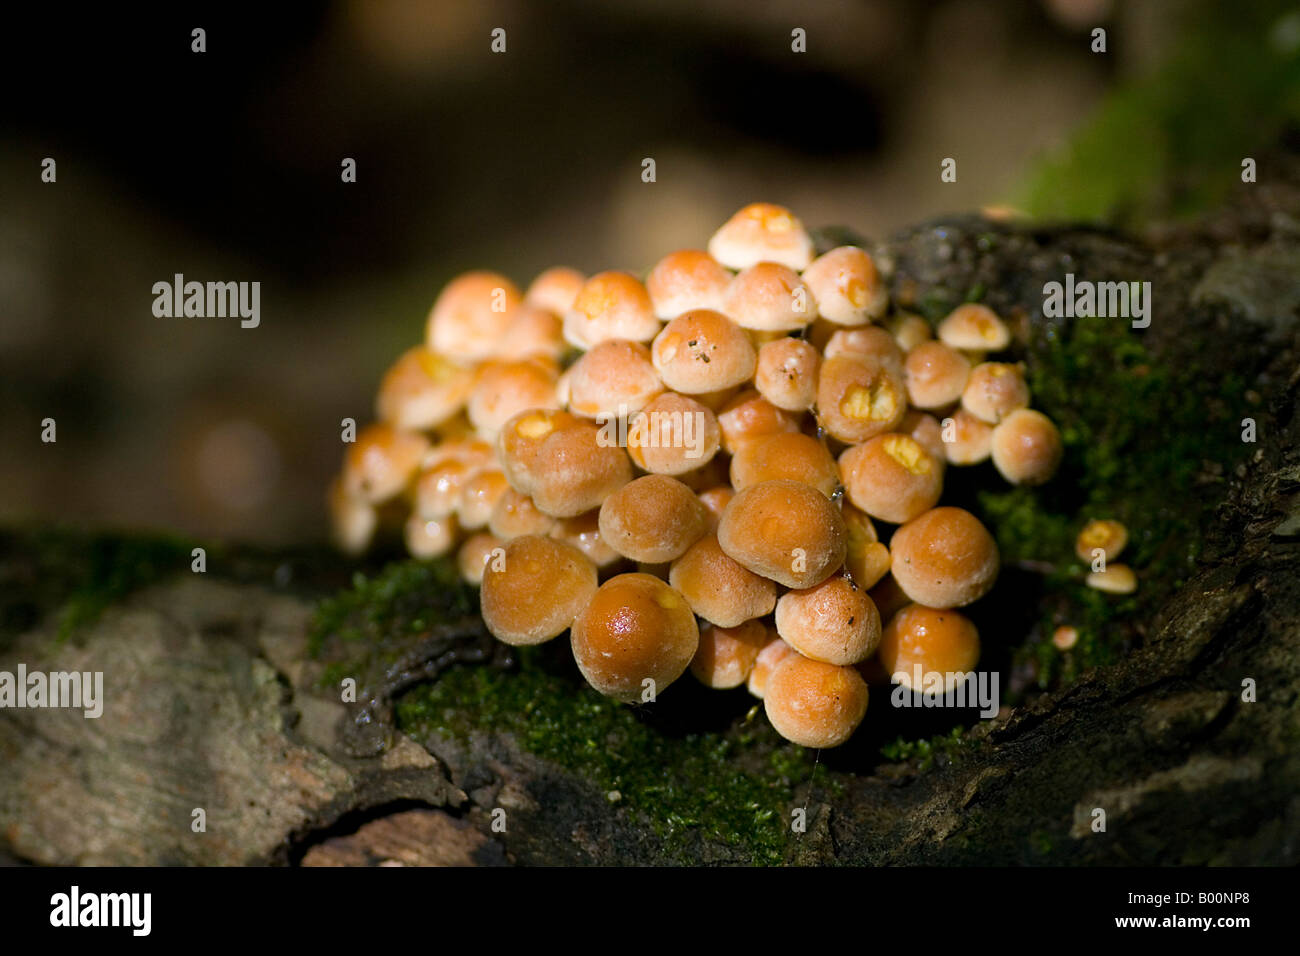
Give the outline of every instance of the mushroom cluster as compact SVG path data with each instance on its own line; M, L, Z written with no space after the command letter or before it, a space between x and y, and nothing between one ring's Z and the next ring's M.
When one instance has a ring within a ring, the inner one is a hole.
M687 671L710 688L748 687L780 735L807 747L833 747L849 739L867 712L868 680L968 673L979 659L979 636L961 609L990 592L1000 560L991 534L972 513L940 504L948 468L991 463L1012 484L1038 484L1051 477L1063 454L1060 436L1049 418L1032 409L1022 365L995 358L1012 344L1008 327L983 304L962 304L934 328L920 316L891 311L886 282L869 252L846 245L816 256L812 239L795 215L780 206L756 203L736 212L701 249L681 250L664 257L643 278L613 270L587 277L565 267L545 271L522 292L504 275L483 271L461 275L441 291L428 317L425 341L403 354L383 378L376 403L378 421L359 432L329 495L336 541L349 553L363 552L384 521L401 521L409 553L425 560L454 551L464 579L481 587L482 616L495 637L511 645L539 644L569 632L575 663L591 686L629 704L650 700Z

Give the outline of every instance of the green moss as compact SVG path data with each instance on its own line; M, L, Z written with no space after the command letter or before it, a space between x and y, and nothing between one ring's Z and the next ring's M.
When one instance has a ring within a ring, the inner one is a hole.
M937 757L944 755L951 759L956 758L962 750L976 745L966 734L966 727L956 726L949 731L929 738L911 739L901 735L883 746L879 752L888 760L896 762L917 761L920 770L924 770L929 768Z
M814 753L781 741L761 717L738 721L724 731L682 732L670 716L659 722L652 708L673 709L666 698L644 711L614 702L587 687L569 661L549 647L522 649L519 671L506 673L480 668L459 668L448 672L437 683L421 686L402 697L396 710L399 726L417 736L435 734L464 740L473 730L509 733L526 750L569 769L605 792L618 791L620 804L640 813L663 841L666 854L685 859L698 836L736 848L753 863L781 863L790 845L788 809L797 787L811 781L816 768ZM696 688L675 686L669 693L678 697L676 712L690 711L681 698ZM841 794L843 788L822 766L818 782Z

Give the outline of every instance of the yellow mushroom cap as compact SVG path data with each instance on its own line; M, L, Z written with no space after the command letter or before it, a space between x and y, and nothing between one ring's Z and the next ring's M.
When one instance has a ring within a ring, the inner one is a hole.
M904 378L910 403L918 409L932 409L943 408L961 399L971 373L971 364L964 355L941 342L930 341L919 345L908 353L904 365Z
M525 303L512 313L508 327L498 350L498 357L504 360L522 360L540 355L558 361L567 349L562 332L562 322L558 314L543 308Z
M768 679L777 666L788 656L797 653L783 640L775 636L770 629L766 629L768 641L759 652L747 680L747 688L752 695L761 699L764 695Z
M831 436L845 443L858 443L897 428L907 410L906 394L901 375L889 366L869 357L845 354L828 359L823 363L818 383L817 412L819 422Z
M376 399L376 412L379 419L400 429L423 430L435 428L457 415L464 407L472 388L473 374L470 369L452 362L423 346L417 346L406 351L383 376Z
M458 361L475 362L494 356L509 325L512 311L522 301L518 288L505 276L489 271L472 271L453 279L442 291L432 307L427 320L426 343L431 350Z
M824 580L843 564L846 551L844 522L839 510L820 492L808 485L791 480L773 480L757 484L737 493L725 509L717 530L719 545L726 554L751 571L793 588L808 588Z
M862 249L852 246L842 246L831 250L816 259L803 273L802 277L815 296L820 314L831 321L843 326L863 325L883 315L888 302L888 290L870 255Z
M992 362L984 362L974 367L960 396L962 407L977 418L989 424L995 425L1012 412L1028 406L1030 401L1030 392L1025 380L1023 367L1019 364Z
M987 594L996 580L1000 564L997 547L991 535L976 517L963 509L945 506L932 509L906 523L896 530L890 542L891 572L901 589L916 603L938 608L962 607Z
M1033 409L1019 409L1012 412L993 429L991 440L991 456L996 469L1008 482L1018 485L1035 485L1044 483L1054 475L1063 457L1063 446L1060 434L1053 422L1045 415Z
M846 530L846 553L844 569L861 589L872 589L890 570L891 557L887 547L879 541L876 530L869 516L846 501L841 501L841 508Z
M1080 532L1076 540L1076 553L1080 559L1090 562L1095 558L1094 551L1101 550L1107 563L1116 560L1124 549L1128 541L1128 531L1121 522L1111 519L1093 519L1088 522Z
M795 412L802 412L811 408L816 398L817 382L822 356L815 347L802 339L783 337L764 344L759 350L754 376L755 385L760 394L776 407Z
M943 675L943 692L952 691L964 678L956 676L970 673L979 660L980 644L977 630L971 621L959 612L948 609L938 609L913 603L899 610L888 622L880 643L878 657L885 671L903 685L915 691L926 690L927 684L926 675L933 673ZM915 677L919 665L922 683L917 684ZM933 685L938 678L930 678L928 682Z
M774 582L749 570L725 554L719 545L715 534L709 533L702 537L671 565L668 580L684 597L698 616L721 627L735 627L746 621L771 613L776 604L776 587Z
M648 472L678 476L697 470L710 462L720 447L721 434L716 415L706 407L689 397L675 392L664 392L654 398L628 422L627 451L634 463Z
M361 496L348 495L341 480L336 478L329 486L328 499L331 521L331 533L334 544L344 553L353 556L361 555L369 548L378 525L378 518L375 507Z
M767 678L764 696L764 708L770 722L784 738L802 746L813 748L830 748L840 745L850 738L865 716L869 695L867 684L855 668L811 660L796 653L787 656Z
M839 665L854 664L867 658L875 651L881 636L881 620L877 609L866 592L843 574L838 574L809 589L787 591L777 602L775 616L776 628L781 637L799 653L811 659Z
M717 415L722 437L722 447L728 454L733 454L747 442L775 434L799 432L801 416L796 413L780 409L762 397L757 391L751 389L740 392L723 406Z
M731 269L744 269L764 261L778 263L797 271L807 268L812 261L813 243L803 225L788 209L769 203L753 203L742 208L715 232L708 244L708 251L719 263Z
M692 491L679 481L668 476L651 474L635 479L608 496L600 507L599 524L602 539L617 552L633 560L650 563L669 562L679 557L707 531L707 511Z
M461 545L457 554L457 567L462 579L473 585L480 585L489 562L504 555L505 542L488 533L480 533L469 536Z
M494 468L482 468L469 475L461 489L457 507L458 524L466 530L477 530L486 527L496 503L510 486L503 472Z
M536 535L525 535L507 542L499 559L489 563L483 575L480 600L483 619L490 632L501 641L516 646L540 644L557 636L573 625L575 619L590 603L597 592L597 572L595 567L578 549L559 541Z
M817 317L817 304L814 296L795 271L774 262L764 261L747 268L732 279L725 293L723 311L740 327L761 332L789 332L804 328Z
M753 376L756 362L754 347L742 329L721 313L705 309L698 309L680 315L669 322L655 339L652 348L652 362L666 385L676 391L688 394L710 393L739 385Z
M440 518L425 518L417 512L411 512L404 526L404 539L408 552L417 559L428 560L442 556L450 552L455 546L458 539L458 530L454 516L448 516Z
M419 516L429 519L442 519L457 513L464 487L476 470L457 457L449 457L430 467L422 469L415 478L413 489L413 509Z
M939 339L952 348L980 352L995 352L1006 348L1010 343L1010 333L1004 322L987 306L971 303L959 306L941 321L937 329Z
M660 324L645 286L629 272L605 271L588 279L564 315L563 331L566 341L578 348L587 349L607 339L621 339L637 342L649 342L659 332Z
M599 509L594 509L579 515L557 520L550 532L550 536L573 546L582 552L600 569L606 569L618 563L622 557L607 544L601 536L599 530Z
M504 425L497 438L497 451L503 470L512 488L526 494L531 493L538 477L547 468L547 460L540 454L544 440L557 431L577 425L581 420L566 411L555 409L530 409L517 414Z
M510 488L501 495L494 506L488 522L488 527L491 533L500 539L508 541L521 536L547 534L553 526L555 519L539 510L531 497Z
M991 453L993 428L964 409L958 408L944 420L941 426L944 437L944 454L949 463L960 466L974 465L987 460Z
M1107 565L1104 571L1090 571L1085 580L1087 585L1091 588L1112 594L1131 594L1137 589L1137 577L1131 568L1123 564L1116 563Z
M546 270L539 274L528 287L524 297L526 303L558 316L564 315L570 308L585 283L585 276L577 270L568 267L558 266Z
M506 422L519 413L530 409L557 408L559 404L555 392L556 375L543 364L527 360L507 362L491 361L479 366L467 408L469 420L479 434L493 441Z
M839 459L840 476L849 499L854 505L873 517L892 523L901 523L911 520L937 504L943 489L943 468L913 437L897 433L885 433L846 450Z
M569 369L569 411L587 418L602 419L621 417L640 411L656 395L663 391L663 382L652 364L649 349L641 343L615 339L607 339L593 346Z
M699 309L717 310L722 307L723 295L733 275L704 250L686 249L674 252L660 260L647 276L646 286L658 318L669 320L689 311Z
M768 637L767 628L759 621L751 620L730 628L707 623L700 629L698 650L689 665L692 673L700 682L713 689L729 689L737 687L746 682Z
M696 619L684 597L656 576L640 573L617 575L604 583L574 622L571 634L574 657L583 676L600 693L627 703L642 701L650 689L656 697L686 670L698 649L699 635Z
M350 496L362 499L372 504L380 504L396 496L405 489L421 465L429 448L429 440L421 433L399 429L380 423L367 426L360 431L347 449L342 479L343 491Z
M835 461L823 443L812 437L801 433L780 433L755 439L739 447L731 460L730 475L731 484L737 492L758 483L775 479L790 479L810 485L829 497L833 495L839 482L839 474Z

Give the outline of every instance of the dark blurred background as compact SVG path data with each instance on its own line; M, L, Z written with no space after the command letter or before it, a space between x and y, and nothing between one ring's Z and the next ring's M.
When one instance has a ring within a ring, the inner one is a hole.
M59 7L5 12L0 188L0 519L153 528L279 544L324 537L323 488L340 461L339 419L369 420L374 390L387 363L422 336L425 313L442 283L463 268L493 266L523 283L547 265L643 270L671 249L700 245L735 208L758 199L787 204L810 225L845 224L873 237L937 214L1014 200L1032 162L1053 151L1113 88L1158 63L1192 6L1184 2L889 0L775 2L674 0L452 0L355 0L137 15ZM235 319L154 318L152 285L179 272L195 280L261 281L261 327L243 330ZM1090 52L1089 30L1108 28L1108 54ZM940 184L939 162L958 158L958 182ZM40 421L56 418L58 443L41 444ZM42 158L57 159L57 184L40 182ZM507 53L489 51L492 28L507 29ZM357 183L340 182L342 158L356 158ZM190 52L192 28L206 29L207 53ZM807 53L791 53L791 30L807 30ZM657 183L641 182L642 158L656 159Z

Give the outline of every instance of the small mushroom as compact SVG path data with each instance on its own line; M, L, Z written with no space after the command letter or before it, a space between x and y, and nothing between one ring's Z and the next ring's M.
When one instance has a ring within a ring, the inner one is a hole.
M510 488L501 495L494 506L489 520L488 527L491 533L502 540L509 541L522 536L547 534L554 525L555 519L539 510L531 497Z
M425 519L444 519L457 514L463 490L469 479L477 471L458 458L450 457L430 467L422 469L415 478L412 491L414 512Z
M568 372L569 382L568 406L570 411L583 417L603 420L622 417L638 412L655 396L663 391L663 382L652 364L649 348L640 343L614 339L607 339L595 345L575 362Z
M545 473L548 460L540 454L543 442L557 431L578 425L580 419L566 411L553 409L532 409L518 413L504 425L497 438L497 452L506 478L514 489L526 494L531 492L539 476Z
M667 581L686 598L695 614L712 623L724 627L736 627L746 621L771 613L776 604L776 587L773 581L752 572L728 556L719 546L716 534L709 533L699 539L671 565Z
M721 310L725 290L733 275L704 250L686 249L671 253L656 264L648 275L645 283L657 316L661 319L669 320L696 309Z
M791 588L809 588L824 580L843 564L846 551L844 522L839 510L826 496L809 485L789 480L773 480L757 484L737 493L727 506L718 525L718 539L723 552L750 570Z
M362 429L347 449L342 479L343 490L347 495L364 500L372 504L380 504L395 497L405 489L421 465L430 446L428 439L421 433L394 428L391 424L370 424Z
M866 324L883 315L888 302L888 290L870 255L862 249L852 246L842 246L831 250L816 259L803 271L802 278L815 296L820 315L842 326L856 326Z
M730 629L709 623L700 628L698 648L689 665L692 674L707 687L723 690L737 687L746 682L768 637L768 630L760 621L750 620Z
M967 303L959 306L940 322L937 329L939 339L954 349L973 352L994 352L1004 350L1010 343L1010 332L1005 324L988 306L972 303Z
M888 548L880 542L871 517L844 500L840 506L846 529L846 553L844 569L861 589L868 590L876 586L890 569L891 557Z
M530 483L532 497L541 511L555 517L572 517L599 507L605 499L632 479L632 465L624 449L607 441L604 430L589 422L577 421L553 430L543 438L537 452L534 475Z
M498 351L498 357L504 360L521 360L540 356L559 361L568 347L562 335L562 322L558 314L526 302L513 312L507 329Z
M652 348L652 359L654 367L669 388L685 394L706 394L739 385L753 376L756 362L755 350L745 333L733 322L719 312L698 308L680 315L667 323L655 339Z
M469 475L461 488L456 508L458 522L464 530L478 530L486 527L497 502L510 486L503 472L494 468L482 468Z
M563 333L566 341L579 349L589 349L600 342L610 339L621 339L636 342L650 342L659 331L660 324L645 286L629 272L605 271L588 279L563 317Z
M575 661L587 682L601 694L629 703L652 700L686 671L698 648L699 634L695 617L683 596L657 577L641 573L627 573L608 579L572 623L571 640Z
M888 622L880 642L878 657L883 669L899 683L914 691L921 691L941 680L943 693L951 692L972 671L979 659L980 643L977 630L971 621L959 612L949 609L938 609L913 603L899 610ZM918 667L921 678L920 685L915 681ZM932 679L931 674L941 675Z
M1124 564L1116 563L1107 565L1104 571L1090 571L1085 580L1088 587L1108 593L1124 595L1133 593L1137 588L1137 577L1131 568Z
M1012 412L993 429L991 440L991 457L998 472L1010 483L1016 485L1037 485L1048 481L1055 473L1063 457L1063 446L1061 436L1054 423L1045 415L1033 409L1019 409Z
M1025 380L1023 367L1017 363L983 362L972 369L965 387L960 396L962 407L975 417L991 425L996 425L1013 411L1029 407L1030 393Z
M888 365L870 357L845 354L828 359L823 363L819 380L816 412L821 426L833 437L845 443L860 443L880 434L894 430L901 422L907 409L905 390L901 375Z
M759 349L754 376L755 387L763 397L777 407L791 412L804 412L811 408L816 398L817 382L822 357L817 349L808 342L797 338L783 337L766 343Z
M904 365L904 378L910 403L918 409L938 409L950 405L962 398L971 374L971 365L964 355L941 342L930 341L920 344L908 353Z
M901 525L937 505L943 489L943 468L913 437L897 433L886 433L849 448L839 458L839 472L849 500L856 506L874 518Z
M568 267L558 266L545 270L536 277L529 286L523 298L527 304L544 310L557 316L563 316L572 306L586 281L585 276L577 270Z
M904 524L896 530L890 542L891 572L901 589L916 603L937 608L963 607L987 594L996 580L1000 563L997 547L991 535L975 516L961 508L945 506L932 509Z
M724 297L724 312L740 327L758 332L784 333L803 329L817 317L817 306L815 298L796 272L775 262L762 261L740 272L729 284Z
M474 386L467 404L468 418L479 434L488 441L493 441L507 421L520 412L531 409L557 408L559 404L555 392L556 376L541 362L524 360L511 362L489 361L480 366L476 373Z
M947 461L952 465L967 466L981 463L991 456L993 428L970 413L963 408L958 408L943 421L942 428L945 435L944 452Z
M331 521L331 534L334 544L347 555L358 556L369 548L378 526L378 518L375 507L363 497L349 494L345 489L342 481L336 478L329 486L328 499Z
M491 633L505 643L516 646L541 644L568 630L597 594L597 574L595 566L576 548L553 539L536 535L525 535L507 542L499 559L489 562L483 575L480 599L483 620Z
M849 329L835 329L823 347L823 360L845 356L854 355L876 360L888 366L902 378L905 365L905 355L891 335L876 325Z
M933 331L929 322L919 315L908 313L900 313L889 320L885 326L894 339L899 347L905 354L924 342L933 340Z
M730 269L745 269L764 261L778 263L797 271L807 268L812 261L813 242L801 223L788 209L769 203L753 203L742 208L714 233L708 244L708 250L715 260Z
M747 680L747 688L752 695L761 699L764 697L767 681L776 667L790 655L797 653L782 639L774 635L771 630L766 629L768 637L767 642L759 652Z
M428 560L440 557L450 552L455 545L458 537L455 516L448 516L441 518L425 518L417 512L411 512L404 526L404 539L408 552L417 559Z
M608 496L600 507L599 528L603 540L617 552L635 561L654 563L674 561L707 531L707 512L695 494L681 482L668 476L651 474L635 479Z
M839 665L855 664L869 657L875 650L881 638L881 620L877 609L865 591L844 574L838 574L809 589L787 591L777 602L775 614L776 629L782 638L799 653L811 659Z
M512 312L521 302L520 292L513 282L498 273L487 271L473 271L458 276L445 287L432 306L426 323L426 345L433 351L454 360L469 363L480 361L494 356L508 328Z
M720 449L721 434L717 419L713 412L690 397L673 392L664 392L654 398L628 422L627 451L633 462L645 471L675 476L685 475L706 465Z
M805 747L816 748L832 748L848 740L860 724L867 710L869 691L866 683L855 668L812 660L796 653L786 656L767 678L764 696L764 709L774 728L786 739Z
M1073 648L1078 643L1079 633L1076 627L1066 625L1062 625L1055 629L1052 636L1052 643L1058 650L1067 651Z
M943 438L943 429L937 418L930 414L915 410L909 410L905 415L898 429L900 433L907 435L917 441L941 467L946 461L946 447Z
M623 558L608 545L600 535L599 526L599 509L594 509L579 515L557 520L549 532L551 537L575 547L590 559L599 570L605 570L619 563Z
M774 434L799 432L801 418L799 414L781 409L764 399L757 391L750 389L739 393L717 413L723 451L733 454L747 442Z
M1109 563L1117 559L1127 545L1129 532L1121 522L1111 519L1093 519L1086 524L1077 537L1075 549L1079 558L1087 562L1093 561L1095 551L1099 549L1103 552L1105 561Z
M497 554L504 554L505 542L488 533L479 532L470 536L461 544L457 554L457 567L462 579L473 586L481 585L487 566Z
M452 419L464 408L473 386L473 373L471 369L453 362L422 345L407 350L385 374L379 388L376 401L376 413L380 420L403 430L425 430L434 428Z
M839 482L839 473L835 461L823 443L812 437L801 433L778 433L749 441L737 449L731 460L730 471L731 484L737 492L761 482L776 479L788 479L802 482L816 488L828 497L833 495Z

